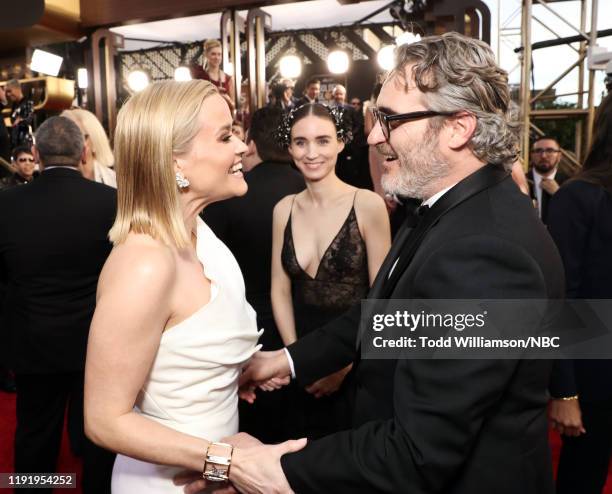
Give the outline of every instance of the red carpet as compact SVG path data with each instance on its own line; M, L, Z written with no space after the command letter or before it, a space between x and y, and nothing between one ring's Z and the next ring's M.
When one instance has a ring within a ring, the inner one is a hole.
M15 395L0 392L0 472L13 472L13 437L15 429ZM72 455L69 449L66 433L64 433L58 467L58 472L64 473L77 472L77 479L80 478L81 469L79 460ZM561 443L558 434L551 430L550 437L553 459L556 468ZM603 494L612 494L612 467L608 475L608 480ZM77 489L68 491L73 494L81 494L80 485ZM67 491L64 489L54 491L58 494L65 494ZM11 492L7 489L0 489L0 493Z
M13 441L15 429L15 394L9 394L0 391L0 472L13 472ZM54 490L54 494L64 494L68 493L75 494L80 494L82 493L79 483L81 472L81 467L80 460L71 454L68 442L66 432L64 432L58 464L57 473L77 473L77 488L68 490L64 489L58 489ZM9 489L4 489L0 488L0 493L6 493L13 492Z

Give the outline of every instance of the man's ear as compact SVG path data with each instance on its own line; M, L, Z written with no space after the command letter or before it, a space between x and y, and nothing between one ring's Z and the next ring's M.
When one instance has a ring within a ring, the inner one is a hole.
M252 138L246 143L247 147L247 151L245 153L246 156L252 156L258 152L257 149L255 142Z
M85 165L87 162L87 155L89 148L89 144L85 140L81 155L80 160L81 164Z
M40 170L42 171L43 169L43 164L40 160L40 155L36 146L34 144L31 149L32 154L35 160L39 165Z
M475 133L477 122L476 116L468 112L461 112L447 120L447 127L446 132L449 134L448 147L454 150L458 150L467 144Z

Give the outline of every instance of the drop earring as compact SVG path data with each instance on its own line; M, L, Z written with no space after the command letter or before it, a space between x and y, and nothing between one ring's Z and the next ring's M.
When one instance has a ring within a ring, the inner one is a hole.
M179 171L178 170L175 174L175 176L176 182L179 188L185 188L189 186L190 184L189 180Z

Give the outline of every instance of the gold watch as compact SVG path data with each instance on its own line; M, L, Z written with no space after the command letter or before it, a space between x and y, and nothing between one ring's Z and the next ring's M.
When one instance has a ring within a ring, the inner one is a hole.
M229 444L216 442L209 443L206 453L204 467L202 475L206 480L215 482L228 481L233 450L233 446Z

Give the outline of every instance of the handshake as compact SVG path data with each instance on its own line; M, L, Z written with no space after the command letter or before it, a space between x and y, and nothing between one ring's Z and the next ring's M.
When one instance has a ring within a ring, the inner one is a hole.
M280 464L280 458L285 454L298 451L306 446L307 439L291 440L275 445L265 445L255 438L245 433L239 433L221 440L225 443L230 444L234 447L229 470L229 482L213 482L205 480L200 472L182 472L173 479L175 484L184 486L184 493L195 494L207 489L213 488L215 493L226 494L240 492L250 494L269 492L282 493L293 493ZM291 368L287 352L283 349L277 351L259 352L253 356L244 368L239 381L239 398L254 404L257 388L266 391L272 391L289 384L291 376ZM338 389L352 366L348 366L307 386L305 390L317 398L331 394Z
M280 388L285 385L289 384L291 375L291 368L288 355L285 349L274 351L258 352L254 355L245 367L241 376L239 394L240 398L252 404L256 399L255 390L259 388L265 391L272 391ZM352 364L340 370L322 378L305 387L305 390L316 398L331 395L339 389L345 377L352 368Z

